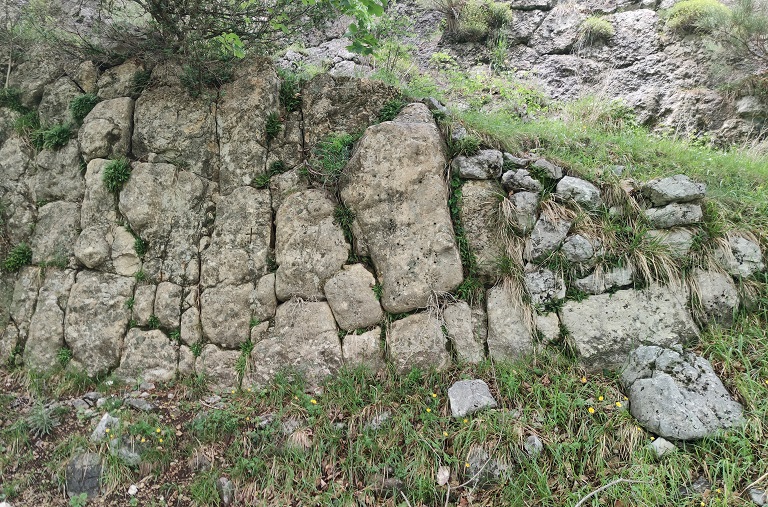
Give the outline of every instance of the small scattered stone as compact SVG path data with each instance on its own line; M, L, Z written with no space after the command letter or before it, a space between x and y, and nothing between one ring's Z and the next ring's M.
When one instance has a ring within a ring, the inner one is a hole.
M105 413L90 436L91 442L100 442L106 437L109 432L107 430L111 430L118 427L120 423L119 419L112 416L108 413Z
M140 389L143 390L149 391L150 390L154 390L155 388L155 384L151 382L142 382L140 385Z
M230 480L225 477L220 477L216 484L216 488L222 503L225 507L231 505L234 498L235 486Z
M82 399L89 403L90 406L92 406L102 397L101 393L95 392L88 392L82 396Z
M505 152L503 153L504 165L511 165L520 168L526 167L532 160L528 158L517 157L509 153Z
M649 446L655 453L658 459L667 454L676 450L676 446L664 438L659 437L649 444Z
M210 470L211 466L211 462L205 454L198 449L188 461L189 467L192 471L205 471Z
M602 201L600 191L595 185L585 180L569 176L564 176L558 183L556 187L556 194L558 198L566 201L571 200L584 207L590 209L595 209L602 205Z
M538 436L534 435L529 435L526 440L524 444L524 448L526 452L531 458L535 458L539 456L543 451L544 447L541 441Z
M703 494L705 492L711 487L711 483L703 476L699 476L693 483L680 487L679 491L680 495L685 497L690 496Z
M560 180L563 176L563 169L560 167L546 160L547 159L540 158L533 163L533 167L542 170L545 175L549 178L555 180Z
M468 483L475 487L481 487L497 483L505 471L507 467L501 464L482 448L475 447L470 450L464 468L464 475Z
M138 492L138 487L134 484L133 484L129 487L128 492L128 494L131 496L135 496Z
M370 481L373 489L374 495L379 498L388 498L397 496L399 492L404 490L405 486L404 482L400 479L396 477L392 477L382 474L376 474L371 477Z
M468 156L458 156L454 158L451 164L452 170L462 178L467 179L490 179L500 177L503 161L501 152L497 150L480 150L476 155Z
M451 386L448 391L449 400L453 417L462 417L487 408L495 408L497 404L487 385L483 380L476 379L470 380L458 381Z
M450 478L450 468L447 466L439 466L437 474L437 484L440 486L444 486L449 482Z
M768 505L768 493L762 490L754 488L750 488L749 492L751 500L758 506L763 506Z
M528 191L537 193L541 191L543 187L541 183L531 176L530 172L524 169L505 171L501 178L501 182L504 189L508 191Z
M655 228L664 229L679 226L689 225L701 222L703 217L702 207L697 204L682 203L672 203L660 208L652 208L645 211L645 215L650 225Z
M90 406L85 400L81 399L78 398L71 401L71 406L77 411L85 410L89 408L90 408Z
M102 471L101 457L96 453L80 453L72 458L67 465L66 472L66 480L67 494L71 497L85 493L89 497L98 496L100 488L100 479Z
M645 184L641 189L642 194L652 202L653 206L664 206L671 203L684 203L700 199L704 197L706 193L706 184L694 182L684 175L676 175L674 176L650 181Z
M155 405L143 398L126 398L125 401L125 405L140 411L146 412L150 412L156 409Z
M385 410L375 416L365 425L364 430L372 430L376 431L380 429L383 424L391 417L391 411Z

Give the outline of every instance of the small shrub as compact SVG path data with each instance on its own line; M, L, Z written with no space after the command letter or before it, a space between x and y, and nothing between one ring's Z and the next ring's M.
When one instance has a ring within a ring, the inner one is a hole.
M201 354L203 349L203 345L202 342L196 342L189 346L192 353L195 358L199 357Z
M149 317L148 322L148 326L152 329L157 329L160 327L160 323L159 318L155 315L153 314Z
M725 5L716 0L684 0L674 5L667 13L666 27L671 30L683 33L698 33L711 31L712 25L712 20L719 16L727 15L729 11Z
M106 187L111 193L119 193L125 183L130 178L131 170L129 161L125 158L120 158L109 162L105 167L103 171L103 180Z
M181 341L180 329L176 328L169 333L169 338L174 341L179 342Z
M460 42L480 42L484 41L493 33L497 32L511 20L511 12L508 5L500 2L485 1L477 0L470 0L462 5L458 20L458 26L455 33L456 38Z
M30 264L32 259L32 249L25 243L20 243L10 251L3 264L4 270L11 272L17 272L24 266Z
M27 419L27 423L30 429L30 432L37 438L49 435L58 423L56 419L51 413L51 411L46 409L43 405L37 405Z
M256 188L263 189L269 187L271 179L271 174L267 173L261 173L254 178L253 183Z
M100 101L99 97L94 94L83 94L73 99L70 103L69 108L73 118L76 123L80 124L88 114Z
M344 133L337 133L329 136L317 144L313 151L314 159L309 170L309 176L324 185L332 185L337 183L351 155L354 142L360 137Z
M25 115L29 110L23 104L21 100L21 91L16 88L2 88L0 91L0 107L5 107Z
M268 144L270 142L278 136L282 127L282 121L277 113L273 113L275 112L269 114L266 120L265 126L265 130L266 140Z
M388 101L382 108L378 114L378 118L379 122L392 121L402 110L407 103L403 100L398 98Z
M40 122L38 114L36 111L29 111L21 116L15 121L14 128L19 135L30 140L33 132L39 130L40 126Z
M615 35L615 29L611 23L603 17L595 16L587 18L583 21L579 29L580 41L585 44L593 44L599 41L606 41Z

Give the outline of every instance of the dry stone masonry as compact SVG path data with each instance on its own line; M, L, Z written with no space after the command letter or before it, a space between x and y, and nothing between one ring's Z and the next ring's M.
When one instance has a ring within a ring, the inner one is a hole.
M643 239L672 259L686 258L699 244L705 186L679 175L642 183L604 179L588 181L553 162L528 155L522 157L492 149L454 155L426 104L408 104L394 120L376 123L377 112L396 93L379 82L321 75L303 85L301 112L286 112L278 101L280 81L271 65L258 59L243 66L216 100L186 97L174 66L156 66L151 86L138 96L125 83L144 68L132 61L103 72L92 89L103 98L64 148L37 152L8 130L0 147L0 200L3 204L3 238L10 245L29 244L32 264L0 278L0 359L44 371L59 368L61 350L71 351L70 367L132 381L167 381L179 374L205 373L216 387L263 385L284 369L300 370L314 385L348 365L380 370L389 364L397 372L446 368L456 362L521 360L548 344L568 342L589 369L620 369L630 356L637 367L641 350L667 351L696 339L702 324L729 325L743 298L736 283L766 269L759 244L747 232L731 231L713 249L710 262L690 271L686 285L647 279L627 258L611 257L616 248L599 224L602 217L650 226ZM738 411L679 414L680 424L661 421L637 402L637 418L672 439L695 438L738 421ZM315 179L317 142L341 132L360 136L337 183ZM70 89L68 77L53 72L39 86L25 89L23 99L53 118L66 114L67 102L54 97ZM677 351L673 363L698 369L706 390L728 398L704 360ZM129 157L130 177L116 194L106 189L104 179L113 158ZM648 401L656 375L624 373L634 398ZM280 135L267 141L264 118L275 113L283 120ZM702 390L685 383L679 395L695 405ZM662 368L657 360L654 367L679 384L679 367Z

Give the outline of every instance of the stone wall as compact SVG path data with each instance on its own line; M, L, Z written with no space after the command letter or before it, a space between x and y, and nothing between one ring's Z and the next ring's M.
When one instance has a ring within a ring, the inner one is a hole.
M380 369L389 363L398 371L446 367L453 363L518 359L555 340L570 343L589 368L616 368L638 344L664 346L691 341L708 321L729 324L741 296L734 281L764 269L761 250L748 234L730 233L708 252L715 262L684 279L647 269L642 256L615 256L617 238L605 232L612 223L639 231L659 260L698 256L705 187L682 176L642 183L622 179L620 168L608 168L592 183L546 160L483 149L477 153L451 155L456 139L446 139L426 104L410 104L392 121L377 123L380 109L396 91L374 81L321 75L302 86L302 109L288 113L279 102L280 79L269 63L257 60L245 63L216 96L191 98L178 82L179 68L155 67L150 87L138 95L130 84L142 65L132 62L101 72L87 62L66 70L51 62L20 70L25 100L50 118L67 118L69 100L87 90L103 98L63 148L37 151L10 129L3 130L0 163L4 250L24 242L32 247L32 264L0 278L0 359L44 371L55 369L71 355L67 368L125 379L170 380L178 374L205 373L219 386L262 385L283 368L299 368L314 384L346 365ZM338 182L319 181L314 147L331 133L362 133ZM116 194L105 188L105 170L119 156L130 159L130 177ZM265 134L268 118L282 118L278 136ZM12 120L16 113L3 109L0 116Z

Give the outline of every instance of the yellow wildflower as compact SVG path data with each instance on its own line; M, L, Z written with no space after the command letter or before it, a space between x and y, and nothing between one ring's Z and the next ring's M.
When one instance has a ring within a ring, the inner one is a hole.
M448 432L444 431L443 434L443 436L447 437L448 436Z
M604 401L604 397L602 395L598 397L598 401Z
M431 408L427 408L426 410L428 413L431 412Z
M163 443L163 439L161 437L159 440L159 443Z
M620 408L622 407L622 403L618 401L615 403L616 407Z
M156 433L161 433L161 428L157 427L159 428L156 428Z
M310 402L310 403L315 404L317 404L317 401L315 399L311 399Z
M589 407L588 410L589 413L592 414L596 411L595 410L593 407Z
M437 394L435 393L433 393L431 394L432 398L436 398L437 396Z
M584 376L582 376L580 380L583 384L587 382L587 378Z
M465 464L466 469L467 468L471 465L467 462Z
M107 427L105 430L105 433L109 433L110 431L109 427L108 429Z
M143 436L141 439L141 443L144 443L146 440Z
M250 417L246 417L246 421L250 421Z
M468 419L464 418L466 419L463 419L463 423L466 423L464 424L468 423Z

